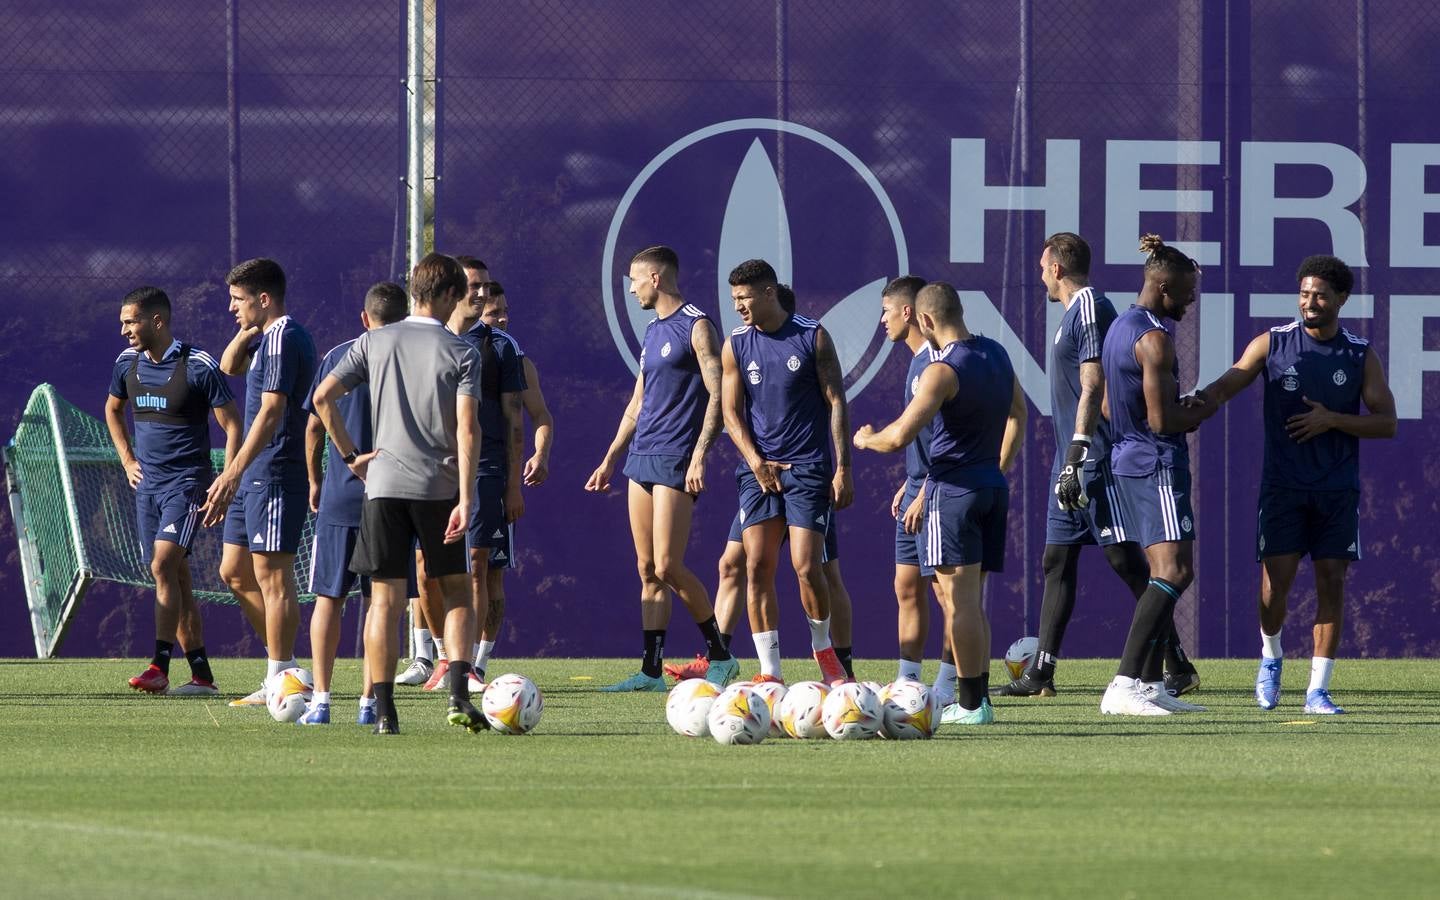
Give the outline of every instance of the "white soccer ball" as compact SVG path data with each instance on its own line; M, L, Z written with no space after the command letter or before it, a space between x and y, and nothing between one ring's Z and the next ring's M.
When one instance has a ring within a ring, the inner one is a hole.
M1018 679L1035 658L1039 648L1038 637L1027 636L1014 641L1007 650L1005 656L1005 664L1012 678Z
M543 711L543 694L529 678L509 672L494 679L485 687L481 700L481 710L492 729L503 734L527 734L539 724Z
M874 681L867 680L858 682L871 690L882 703L887 689L889 685L882 685Z
M779 708L782 728L791 738L812 739L824 737L826 733L822 721L822 708L829 691L823 683L812 681L805 681L789 686Z
M266 680L265 688L267 708L274 719L279 722L294 722L302 717L313 695L313 682L311 673L303 668L291 667L280 671Z
M870 688L858 683L845 683L831 690L822 707L822 722L827 733L836 740L861 740L873 737L879 732L882 722L882 713L880 700Z
M740 685L730 685L713 701L708 714L708 725L711 736L719 743L727 745L759 743L768 735L770 727L769 709L764 699L755 693L752 688Z
M670 727L679 734L690 737L701 737L709 734L708 717L711 706L722 690L716 685L703 679L693 678L680 681L670 692L666 704L666 717Z
M926 739L932 737L937 717L933 697L925 685L917 681L902 680L888 686L882 703L883 723L883 736L899 740Z
M780 705L787 693L787 687L781 682L763 682L750 685L751 690L764 701L770 714L770 722L769 737L782 737L786 736L779 713Z

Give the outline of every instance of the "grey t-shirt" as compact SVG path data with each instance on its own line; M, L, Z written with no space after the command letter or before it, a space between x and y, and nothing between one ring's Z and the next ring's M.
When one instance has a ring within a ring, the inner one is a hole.
M374 443L377 455L369 464L365 487L365 497L425 500L448 500L457 496L459 487L457 421L457 394L480 398L481 361L474 349L446 329L437 319L410 315L406 320L363 334L330 373L349 389L362 382L369 383Z

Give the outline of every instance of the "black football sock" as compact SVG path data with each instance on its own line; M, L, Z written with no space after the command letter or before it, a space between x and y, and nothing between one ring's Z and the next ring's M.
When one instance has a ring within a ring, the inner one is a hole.
M185 652L185 656L192 673L192 677L198 680L210 683L214 683L214 678L205 649L201 646Z
M990 685L990 674L988 670L981 675L982 683L982 695L985 700L990 700L990 693L989 689Z
M378 682L373 685L377 716L390 718L393 723L398 723L394 701L394 687L393 682Z
M843 647L834 647L837 656L848 677L854 680L854 672L852 656L854 648L849 646Z
M155 640L155 652L152 658L151 665L159 669L168 676L171 657L173 650L173 642Z
M1153 683L1163 680L1163 669L1166 653L1165 641L1161 630L1162 637L1152 641L1146 652L1142 662L1140 678L1142 682Z
M651 678L657 678L661 677L664 655L664 641L666 633L664 629L653 630L649 629L643 631L645 646L641 672Z
M722 640L723 636L719 632L716 618L712 615L705 621L697 624L707 645L707 658L711 661L723 661L731 659L731 655L728 649L728 641Z
M1151 578L1147 589L1139 598L1116 675L1132 678L1140 678L1146 655L1158 640L1180 594L1179 589L1162 579Z
M450 697L452 701L470 701L470 696L468 679L472 664L463 660L451 660L448 671Z
M968 710L975 710L981 707L982 701L987 695L988 674L980 676L960 677L957 699L962 708Z
M1044 581L1038 638L1039 646L1034 665L1036 674L1046 680L1053 678L1056 660L1075 605L1078 577L1079 545L1046 545L1042 559Z
M723 645L728 652L733 638L733 634L721 632L719 632L719 636Z

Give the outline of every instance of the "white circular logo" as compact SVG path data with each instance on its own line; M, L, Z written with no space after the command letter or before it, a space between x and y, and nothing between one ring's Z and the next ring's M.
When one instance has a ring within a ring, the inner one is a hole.
M668 358L672 350L672 345L670 342L666 342L661 349L661 354L662 358Z
M910 384L910 393L912 398L918 391L920 383L920 378L917 374L912 380Z
M1191 532L1193 527L1189 515L1182 517L1180 524L1182 531L1187 534Z
M1282 386L1284 390L1291 392L1296 391L1299 386L1297 377L1292 376L1286 376L1282 381Z
M752 361L747 364L747 378L752 385L759 385L761 382L761 373L760 368L756 362Z
M797 372L801 366L801 362L798 356L793 355L788 358L786 365L790 372Z
M875 310L884 283L909 269L907 244L895 207L873 172L853 152L820 131L780 119L748 118L715 123L678 138L644 166L619 200L609 226L602 258L602 293L607 320L614 343L631 371L635 373L645 314L629 299L623 267L616 265L621 231L647 184L679 155L700 143L722 138L702 155L688 156L682 165L694 167L724 154L723 136L754 132L747 151L736 141L736 164L727 200L723 190L710 195L696 191L694 178L684 185L689 211L674 242L681 245L684 227L721 220L720 235L704 234L691 239L715 253L711 262L718 275L716 303L722 336L741 322L731 303L726 275L734 265L747 258L766 258L775 268L780 282L793 284L805 315L829 306L818 318L834 340L850 399L860 394L880 370L893 347L876 322ZM805 171L807 180L793 179L789 198L765 144L779 133L793 137L785 146L788 172ZM858 245L871 251L826 256L814 247L824 237L824 248L842 244ZM653 189L657 198L680 188L661 177ZM723 184L728 172L712 172L699 184ZM836 276L840 281L822 289L808 286ZM825 178L826 190L809 190L815 178ZM833 175L825 171L827 159L841 163ZM835 216L836 203L848 211L844 217ZM894 250L876 254L877 242Z
M1341 369L1337 369L1332 376L1332 380L1336 386L1340 386L1345 384L1347 380L1346 373Z

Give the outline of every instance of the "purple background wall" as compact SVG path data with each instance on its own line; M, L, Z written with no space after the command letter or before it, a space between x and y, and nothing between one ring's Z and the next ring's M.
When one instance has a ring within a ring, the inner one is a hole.
M933 6L772 2L618 7L560 3L442 4L437 249L485 257L512 300L512 330L536 362L559 426L550 483L528 493L504 654L632 654L638 647L635 577L622 488L598 497L580 489L607 446L633 378L636 328L620 276L633 249L662 241L680 250L685 295L724 320L720 279L744 255L784 259L804 311L823 318L846 351L856 426L896 414L905 352L889 355L878 329L878 282L908 270L966 290L971 326L1007 339L1036 401L1044 403L1045 352L1054 329L1035 270L1043 235L1064 226L1087 234L1097 255L1093 280L1123 307L1140 283L1139 231L1193 243L1206 268L1199 305L1177 332L1185 383L1208 380L1293 301L1295 264L1310 252L1335 252L1361 267L1347 326L1374 341L1403 405L1399 439L1364 446L1363 561L1352 571L1344 652L1374 656L1440 652L1437 476L1421 462L1437 436L1440 332L1440 213L1440 160L1427 110L1440 101L1440 14L1421 4L1198 2L1116 16L1113 4L1037 2ZM3 353L11 375L0 408L11 425L33 383L52 380L70 400L97 412L112 353L114 300L135 283L153 281L180 295L188 334L215 348L231 334L219 282L227 263L224 7L155 3L62 14L34 9L0 33L13 76L0 84L0 124L16 147L0 161L6 198L0 288L11 301ZM241 19L242 153L240 256L275 255L292 274L295 311L326 345L346 337L361 291L390 272L396 197L400 11L376 2L313 28L276 4L243 2ZM1259 391L1251 391L1193 436L1198 580L1177 614L1192 653L1249 656L1255 651L1253 520L1258 477ZM857 503L840 517L843 564L855 603L857 655L895 653L888 506L901 461L863 454L856 458ZM1053 444L1048 417L1032 405L1031 431L1015 477L1008 570L988 588L997 651L1038 618L1044 503ZM64 652L137 652L148 644L149 611L140 595L108 589L90 596ZM1067 655L1116 654L1132 603L1096 556L1087 563ZM734 509L733 450L724 441L713 456L687 562L709 583ZM11 535L5 534L0 655L30 650ZM1264 153L1275 153L1274 197L1336 197L1326 223L1308 217L1262 220ZM233 609L211 611L211 647L253 652ZM1006 214L1007 192L981 190L984 184L1042 186L1041 211ZM1297 585L1288 649L1307 652L1310 582ZM77 25L108 29L104 49L50 52ZM782 604L788 648L799 653L805 632L787 575ZM678 612L671 655L686 654L693 634ZM1136 177L1125 161L1154 153ZM721 125L750 118L787 124Z

